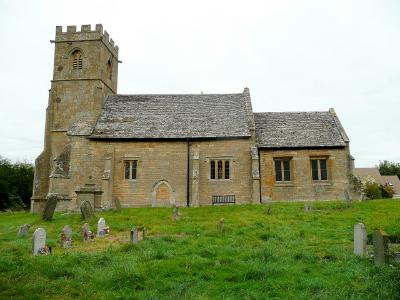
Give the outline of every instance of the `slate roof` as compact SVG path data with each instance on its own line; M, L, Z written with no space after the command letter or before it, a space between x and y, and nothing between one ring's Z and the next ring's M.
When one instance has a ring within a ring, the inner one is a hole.
M267 112L254 114L256 130L256 139L258 147L263 148L301 148L324 147L342 147L346 145L348 138L333 109L328 112Z
M205 138L228 137L250 137L250 130L253 119L249 94L245 92L238 94L194 94L172 95L112 95L107 98L101 113L89 138L145 139L162 138Z

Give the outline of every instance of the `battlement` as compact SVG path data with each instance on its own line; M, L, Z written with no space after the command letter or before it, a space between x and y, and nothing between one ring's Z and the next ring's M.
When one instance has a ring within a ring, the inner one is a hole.
M90 23L89 25L82 25L80 31L77 31L77 26L73 25L66 27L66 31L63 31L63 26L56 26L56 31L55 42L69 42L91 40L102 40L104 43L115 56L118 56L118 52L119 50L118 46L114 44L114 41L110 38L108 33L104 29L104 33L102 24L96 24L95 29L96 30L92 30Z

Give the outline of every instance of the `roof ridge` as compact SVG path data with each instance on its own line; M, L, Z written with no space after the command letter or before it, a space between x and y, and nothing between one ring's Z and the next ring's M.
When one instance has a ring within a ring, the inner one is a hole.
M243 93L212 93L202 94L192 93L188 94L182 93L183 94L176 93L178 94L114 94L110 96L121 96L125 97L132 96L199 96L216 95L243 95Z

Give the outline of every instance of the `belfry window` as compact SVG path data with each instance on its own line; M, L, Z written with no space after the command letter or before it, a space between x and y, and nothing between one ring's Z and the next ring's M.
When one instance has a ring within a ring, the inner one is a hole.
M111 80L112 78L112 66L111 57L107 62L107 71L108 79Z
M81 52L82 51L76 50L72 53L72 69L75 70L82 70L83 68L83 60Z

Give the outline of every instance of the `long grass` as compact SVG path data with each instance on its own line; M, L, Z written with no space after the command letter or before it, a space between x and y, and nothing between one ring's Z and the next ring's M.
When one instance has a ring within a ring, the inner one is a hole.
M112 232L107 237L86 243L81 242L80 231L84 222L78 214L56 213L53 221L47 222L41 221L39 216L26 213L0 213L0 298L9 299L400 299L400 265L375 267L371 258L356 258L352 253L354 224L361 221L365 224L370 235L376 228L384 229L389 235L400 236L400 202L392 199L358 203L349 209L343 202L315 202L313 212L304 212L302 203L273 203L272 214L266 214L266 207L261 205L224 206L180 209L182 215L180 220L174 221L171 216L172 208L141 208L97 213L96 218L89 223L95 231L98 217L104 217ZM30 253L32 232L39 227L45 228L48 237L47 243L54 248L52 255L32 257ZM57 245L61 229L68 224L73 228L74 248L62 249ZM149 238L136 245L129 244L129 231L134 226L147 226ZM18 227L25 223L33 224L27 237L17 237ZM225 231L221 234L218 229L218 221L222 216L225 220Z

